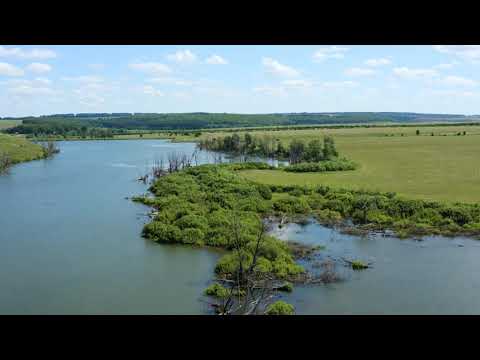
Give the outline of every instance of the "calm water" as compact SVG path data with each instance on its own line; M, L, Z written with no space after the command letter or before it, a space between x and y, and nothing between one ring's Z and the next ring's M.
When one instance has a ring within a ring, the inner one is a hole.
M214 251L156 244L140 237L142 226L148 220L144 215L149 209L124 198L146 192L147 187L134 179L146 173L147 165L169 151L189 153L194 151L194 144L174 144L160 140L60 142L61 153L51 160L34 161L13 167L10 175L0 178L0 314L204 314L206 307L199 297L213 275L213 267L220 254ZM343 235L315 224L303 226L292 224L277 232L281 238L321 244L326 247L321 258L351 257L374 262L374 268L359 272L340 269L345 278L343 282L312 287L297 287L288 300L295 304L298 314L392 314L409 313L432 314L480 313L480 241L468 239L427 239L423 242L390 238L363 238ZM201 153L200 162L209 161L208 154Z
M296 305L297 313L302 314L480 314L480 241L467 238L457 238L427 237L422 241L400 239L380 236L363 237L344 235L313 222L305 226L290 224L279 230L274 231L279 238L299 241L309 244L321 245L326 248L320 252L319 262L330 259L346 258L350 260L357 259L373 263L373 268L360 271L354 271L342 265L337 266L337 271L345 281L319 286L297 287L288 300Z
M158 140L134 141L60 142L61 153L52 159L30 162L13 167L10 175L0 178L0 314L59 314L63 313L86 314L153 314L157 313L176 314L202 313L205 305L198 299L213 273L213 266L219 255L215 252L184 247L159 245L140 237L142 226L147 220L143 214L149 210L124 198L144 193L148 187L134 180L146 170L147 164L158 158L162 152L174 151L192 153L194 144L173 144Z

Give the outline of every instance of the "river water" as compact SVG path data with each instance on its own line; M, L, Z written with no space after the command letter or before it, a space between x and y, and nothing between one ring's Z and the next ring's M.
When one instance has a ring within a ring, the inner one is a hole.
M212 278L214 264L221 254L217 251L158 244L140 237L148 208L124 198L146 192L147 185L134 180L147 172L150 163L171 151L192 154L196 145L185 143L172 143L162 140L130 140L126 141L84 141L59 143L61 153L49 160L35 161L14 166L9 174L0 178L0 314L203 314L207 308L200 295ZM278 237L324 245L320 257L351 257L374 262L373 268L358 272L341 269L345 281L327 285L298 287L286 299L295 305L298 314L398 314L402 313L437 314L480 314L480 242L472 239L427 238L422 242L379 237L365 238L343 235L314 223L303 226L292 224L277 230ZM212 161L208 153L200 153L199 163Z

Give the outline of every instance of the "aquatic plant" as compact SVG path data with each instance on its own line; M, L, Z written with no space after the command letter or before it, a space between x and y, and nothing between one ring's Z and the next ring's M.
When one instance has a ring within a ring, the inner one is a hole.
M268 306L266 311L265 314L268 315L293 315L294 313L294 306L283 301L279 300Z

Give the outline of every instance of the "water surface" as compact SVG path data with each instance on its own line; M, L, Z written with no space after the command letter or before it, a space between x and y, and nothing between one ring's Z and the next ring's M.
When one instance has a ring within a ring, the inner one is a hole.
M402 240L397 238L378 235L366 237L346 235L320 225L314 221L307 225L290 224L274 232L279 238L297 241L313 245L322 245L325 249L320 251L319 262L327 260L356 259L373 263L373 268L360 271L353 271L341 265L336 270L344 277L344 281L326 285L297 287L288 300L295 304L298 314L480 314L480 241L469 238L426 237L421 241L410 239Z
M146 172L150 163L171 151L190 154L194 151L194 144L174 144L161 140L126 141L93 141L59 142L61 153L49 160L35 161L14 166L9 175L0 177L0 314L190 314L203 313L205 305L198 299L213 273L213 267L219 254L212 251L179 246L160 245L144 239L140 235L143 224L148 220L144 215L149 209L124 198L144 193L147 186L134 180ZM200 155L200 162L207 161L206 153Z
M0 177L0 314L203 314L207 308L200 295L212 278L214 265L221 253L212 250L157 244L140 237L148 208L124 198L146 192L147 186L137 181L138 176L145 174L151 163L172 151L188 154L194 153L195 144L172 143L162 140L131 140L126 141L84 141L59 143L62 152L50 160L35 161L14 166L9 175ZM332 284L297 288L286 299L294 304L298 314L480 314L480 241L469 239L426 238L423 242L376 236L365 238L340 234L314 223L304 226L291 224L276 232L280 238L325 246L320 259L336 259L343 257L373 262L373 268L359 272L339 268L346 281ZM215 158L207 153L199 153L199 163L210 162Z

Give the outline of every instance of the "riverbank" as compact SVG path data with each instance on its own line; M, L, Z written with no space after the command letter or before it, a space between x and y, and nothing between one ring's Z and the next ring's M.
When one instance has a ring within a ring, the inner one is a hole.
M44 152L42 146L32 143L23 137L0 134L0 157L4 159L0 165L4 170L8 167L15 164L44 158Z

